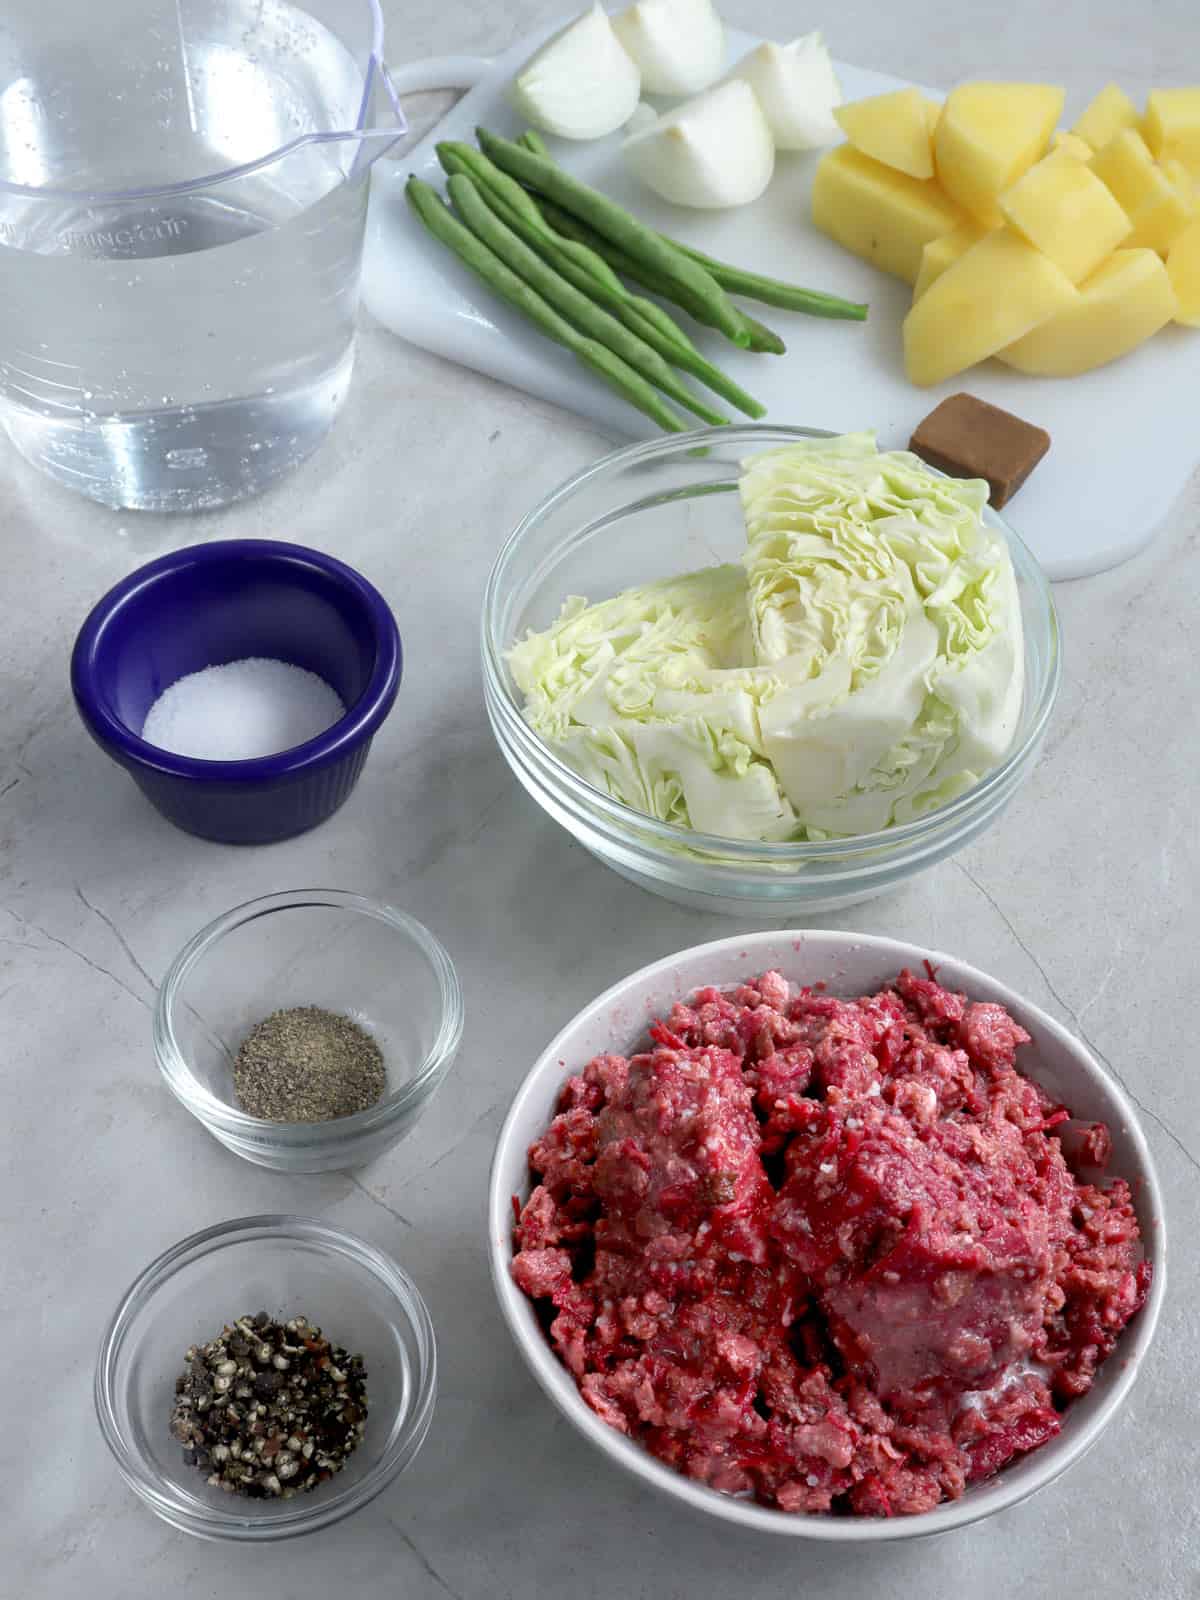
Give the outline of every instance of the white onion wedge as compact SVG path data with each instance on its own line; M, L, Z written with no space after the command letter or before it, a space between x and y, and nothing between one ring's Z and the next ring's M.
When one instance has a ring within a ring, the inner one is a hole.
M747 54L729 73L725 82L745 81L758 97L778 150L803 150L833 144L841 138L841 132L832 114L843 99L830 56L818 31L784 45L766 42Z
M640 101L625 126L624 130L627 135L642 132L658 120L658 113L651 105L644 101Z
M612 20L619 40L640 70L644 93L666 96L693 95L713 85L721 72L725 56L725 30L711 0L639 0Z
M624 126L638 105L642 86L638 69L619 41L605 12L598 2L545 44L519 71L510 94L517 111L538 129L567 139L588 140L602 137Z
M774 169L774 147L767 121L752 89L742 81L730 81L687 102L658 119L652 126L627 138L622 148L629 167L659 196L679 205L713 209L743 205L756 199L767 187Z

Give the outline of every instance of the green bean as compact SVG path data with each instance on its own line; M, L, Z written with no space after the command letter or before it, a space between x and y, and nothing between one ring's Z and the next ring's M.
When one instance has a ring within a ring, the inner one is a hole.
M785 347L782 340L770 330L733 307L735 313L745 326L750 336L749 349L780 354L784 353ZM473 156L487 165L496 176L520 190L526 203L538 204L532 196L505 173L501 172L487 156L466 145L456 144L453 148L465 162ZM660 275L638 277L627 265L623 270L630 276L678 303L697 307L699 302L686 303L671 288ZM662 319L660 324L665 324L663 330L669 337L674 333L683 339L687 338L668 315L651 302L641 301L642 309L654 320ZM532 153L550 161L554 161L544 142L534 130L526 130L518 142ZM585 244L582 239L566 241L581 250L588 250L594 261L611 271L600 252L600 248L606 242L591 229L588 235L599 240L599 245L594 246ZM692 314L699 320L710 326L719 326L705 310L693 309ZM487 182L488 175L474 166L469 169L478 181ZM559 236L566 239L563 229L558 228ZM622 258L628 263L630 258L622 252ZM696 347L687 341L693 352Z
M699 353L687 335L662 308L647 300L631 295L600 253L581 241L569 240L549 227L532 195L475 147L457 143L446 148L456 154L480 187L491 190L498 198L506 199L544 233L547 243L572 256L582 268L615 293L622 295L628 303L635 304L645 320L655 323L662 335L698 357ZM542 152L546 147L531 130L528 139L537 141ZM514 189L522 201L515 199Z
M448 193L453 206L471 232L577 330L607 348L680 405L715 427L729 420L693 393L656 351L558 273L492 211L472 178L459 172L448 179Z
M447 174L461 173L473 179L486 204L520 239L578 290L608 309L629 331L642 339L664 359L687 372L749 416L757 418L765 414L765 408L703 356L660 308L628 291L604 261L586 246L575 245L558 235L538 212L536 224L531 223L524 208L510 209L508 185L515 187L524 201L531 203L529 195L472 147L443 142L436 150ZM578 258L591 258L603 268L603 274L590 274ZM493 186L490 178L493 173L505 183ZM670 331L663 332L662 321Z
M703 267L687 258L603 194L580 183L553 162L482 128L476 130L479 144L496 165L529 187L579 216L605 238L707 307L715 326L741 348L750 348L750 336L742 319L723 290Z
M679 347L701 359L687 336L658 306L629 292L607 262L587 245L563 237L549 226L532 196L474 147L458 142L442 142L435 148L446 174L461 173L472 178L485 200L509 227L581 290L614 310L632 330L648 338L648 322L661 332L661 343ZM659 353L669 357L675 352L662 348Z
M705 302L685 293L596 233L584 223L552 202L541 199L539 203L544 216L555 231L585 244L602 256L617 273L678 304L696 320L707 326L716 326ZM776 332L734 307L745 332L746 342L743 347L756 352L784 354L786 347Z
M724 263L679 241L671 240L675 247L694 261L705 267L726 291L773 306L825 318L866 321L869 309L866 304L847 300L840 297L794 285Z
M455 254L470 271L554 341L564 346L630 403L668 432L686 432L686 424L662 399L656 389L608 349L589 338L585 338L457 220L433 188L412 175L405 186L408 203L428 231Z
M621 287L618 295L612 295L567 259L557 260L554 244L531 237L527 242L577 288L608 309L625 327L642 339L665 360L693 377L748 416L757 419L765 415L765 407L718 367L702 355L661 308ZM659 318L673 331L664 334Z
M503 207L503 218L515 232L514 218L521 219L525 241L536 248L561 269L562 257L569 257L576 267L595 281L594 297L608 303L609 295L639 312L643 321L653 323L664 338L702 361L690 339L659 306L631 294L602 256L583 243L567 239L550 228L532 195L476 148L461 142L443 141L435 147L446 174L461 172L473 179L495 209ZM592 292L591 287L579 282L576 286Z
M674 320L666 310L654 302L633 294L617 279L621 292L626 298L629 305L635 308L644 321L654 326L662 338L673 345L681 352L696 360L705 361L688 335ZM572 242L551 231L561 245L568 245ZM696 371L685 359L676 363L690 371ZM578 249L583 250L591 248L578 241ZM599 259L603 261L596 251L589 251Z
M747 348L756 353L785 354L787 347L781 336L767 325L739 309L738 314L750 340Z
M666 243L706 269L726 291L778 307L817 316L853 320L866 320L868 309L867 305L781 281L725 263L667 235L659 235ZM530 130L521 139L528 149L553 162L553 157L538 134Z
M436 146L436 153L447 175L459 172L471 177L479 188L489 191L511 212L520 216L531 229L536 229L552 241L553 236L533 196L473 146L460 141L443 141ZM620 280L604 260L586 246L561 239L563 251L575 258L581 267L605 283L615 292L624 292Z
M444 141L436 147L442 165L448 171L464 171L482 187L489 189L535 226L544 222L534 197L481 151L464 142ZM577 259L580 265L615 291L624 292L619 279L599 251L580 241L568 239L558 230L558 243ZM662 308L644 299L638 305L645 318L656 323L665 337L675 339L698 356L695 346ZM754 330L750 348L782 353L783 345L774 334L747 318L746 323ZM536 132L528 129L519 142L534 154L552 160L547 147ZM681 362L688 371L695 370Z
M663 336L702 360L694 344L662 308L651 302L631 295L602 256L585 244L564 238L549 227L532 195L474 146L455 141L444 141L435 148L446 173L462 172L474 179L476 185L520 216L531 232L536 228L548 247L569 256L602 286L639 310L643 320L654 323ZM688 370L694 370L685 362L680 362Z
M532 129L527 129L521 137L518 142L525 146L530 152L546 160L553 160L551 153L538 132Z

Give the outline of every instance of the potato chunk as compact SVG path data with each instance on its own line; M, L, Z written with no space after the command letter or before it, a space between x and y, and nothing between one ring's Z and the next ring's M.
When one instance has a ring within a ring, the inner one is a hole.
M1166 170L1155 161L1144 139L1133 129L1125 129L1092 158L1091 170L1107 185L1134 225L1124 242L1126 248L1152 248L1165 256L1175 236L1183 230L1196 212L1196 197L1182 169Z
M1159 170L1145 141L1137 130L1126 127L1096 152L1090 164L1092 170L1107 186L1127 214L1132 218L1157 192Z
M1176 321L1187 326L1200 328L1200 219L1189 224L1174 240L1167 258L1167 271L1178 301L1175 317Z
M948 95L935 134L935 158L938 177L948 195L990 228L1002 222L996 198L1044 154L1063 108L1064 91L1056 86L1032 83L973 82L959 86Z
M912 284L917 278L924 244L959 225L964 215L933 180L920 180L873 160L849 145L841 145L824 156L817 169L812 194L812 217L816 226L848 250Z
M1148 97L1144 126L1146 141L1153 154L1161 161L1173 158L1181 161L1194 177L1200 178L1200 86L1153 90Z
M839 106L832 113L851 144L865 155L918 179L931 179L934 175L933 146L925 98L916 87L874 96Z
M922 386L938 383L996 353L1075 302L1079 292L1056 264L1007 226L987 234L944 271L908 312L903 329L906 368L911 381Z
M1059 130L1053 135L1052 146L1054 150L1061 150L1074 156L1079 160L1085 162L1089 161L1093 153L1092 147L1082 138L1073 132Z
M921 266L914 288L913 301L917 300L945 270L983 236L986 230L972 218L953 230L926 244L922 253Z
M1075 284L1085 279L1130 234L1132 223L1107 186L1085 165L1065 151L1054 151L1033 166L1000 199L999 206L1009 224L1052 259Z
M1125 128L1139 128L1139 116L1133 101L1116 83L1110 83L1095 96L1071 130L1076 135L1087 143L1094 152L1100 150Z
M1000 360L1026 373L1057 377L1075 376L1121 357L1156 333L1176 314L1178 301L1166 268L1158 254L1148 248L1119 249L1079 287L1077 300L1000 352Z

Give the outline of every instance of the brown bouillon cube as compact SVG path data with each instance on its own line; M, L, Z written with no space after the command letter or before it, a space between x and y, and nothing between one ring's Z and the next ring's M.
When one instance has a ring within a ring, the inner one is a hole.
M960 393L946 398L919 424L910 441L910 449L931 465L957 478L984 477L989 485L991 506L1001 508L1015 494L1051 446L1048 432L970 394Z

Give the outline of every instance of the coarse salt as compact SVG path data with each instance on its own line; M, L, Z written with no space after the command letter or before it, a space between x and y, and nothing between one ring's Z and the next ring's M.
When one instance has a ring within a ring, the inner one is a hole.
M151 706L142 729L142 739L162 750L197 759L231 761L255 759L289 750L319 735L344 715L345 707L337 693L317 674L276 659L252 657L190 673L169 686Z

